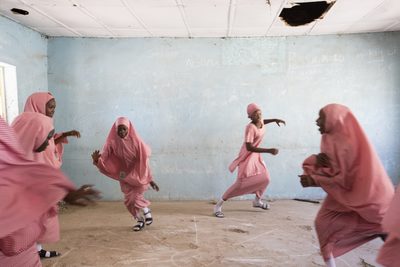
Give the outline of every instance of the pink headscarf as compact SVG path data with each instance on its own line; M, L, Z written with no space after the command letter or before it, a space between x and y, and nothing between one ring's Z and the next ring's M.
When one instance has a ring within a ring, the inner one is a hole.
M36 112L41 114L46 115L46 103L55 97L49 92L36 92L29 96L25 103L24 112ZM47 149L42 153L43 158L47 163L56 168L60 168L62 163L63 145L61 144L55 144L54 139L60 135L55 133L54 137L49 140L49 145ZM54 124L53 119L49 117L53 124ZM66 137L63 143L67 143Z
M151 150L149 146L145 144L137 133L129 119L124 117L119 117L113 125L106 140L98 166L101 172L110 177L117 180L121 181L120 172L123 171L127 174L123 180L128 183L135 186L148 184L152 179L148 161L151 154ZM118 125L125 125L128 129L128 133L124 138L120 138L117 133Z
M259 106L257 104L253 103L252 103L248 105L247 108L247 112L249 119L255 111L260 110L261 110Z
M322 109L326 116L325 127L326 132L322 135L321 144L321 152L327 154L330 160L331 167L319 168L312 171L312 178L330 195L338 202L351 210L355 211L367 221L372 222L380 223L391 202L394 192L393 186L378 156L357 120L350 110L345 106L338 104L329 104ZM307 173L315 167L315 157L312 156L303 163L303 167Z
M25 103L24 112L37 112L46 115L46 105L49 100L54 99L54 97L51 93L47 92L36 92L29 96Z
M36 232L30 232L34 223L38 223L44 214L53 206L66 195L68 191L75 188L72 184L62 172L47 165L31 161L27 159L26 154L21 148L13 130L0 117L0 222L0 250L7 255L11 255L29 247L35 242L37 237ZM23 236L20 235L21 231L25 233ZM29 131L26 135L30 135Z
M384 230L390 234L392 236L400 240L400 185L398 185L396 191L396 193L388 210L382 222Z
M19 142L24 150L28 158L36 161L45 162L43 155L44 152L38 152L40 153L33 152L38 148L45 142L49 134L53 129L52 120L48 117L39 113L29 112L24 112L16 117L11 125L15 132L18 138Z

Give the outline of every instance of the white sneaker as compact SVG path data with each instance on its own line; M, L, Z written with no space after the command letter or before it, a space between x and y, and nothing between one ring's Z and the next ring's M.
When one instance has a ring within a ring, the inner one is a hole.
M263 210L268 210L270 209L270 205L268 203L254 200L253 203L253 207L258 208L265 209Z

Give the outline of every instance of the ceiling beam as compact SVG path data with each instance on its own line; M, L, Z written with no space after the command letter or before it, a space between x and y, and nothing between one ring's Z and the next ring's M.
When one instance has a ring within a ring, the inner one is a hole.
M32 4L27 3L23 0L20 0L18 1L25 5L31 8L42 15L46 17L52 21L78 36L82 37L83 35L74 29L70 27L53 17L49 15L43 11L36 7Z
M129 12L139 23L143 28L144 29L149 33L150 37L153 37L154 35L148 28L144 22L143 21L130 6L126 1L127 0L121 0L122 4L126 7Z

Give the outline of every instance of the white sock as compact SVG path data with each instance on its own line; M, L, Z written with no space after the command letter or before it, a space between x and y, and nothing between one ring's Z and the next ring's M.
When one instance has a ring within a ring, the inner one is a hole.
M221 212L223 203L224 203L224 200L221 198L217 203L214 208L214 213L218 211Z
M37 246L37 251L41 251L42 249L42 245L38 243L37 242L36 248Z
M254 204L261 206L263 205L263 203L261 199L262 198L258 198L256 195L254 202Z
M138 221L144 221L144 217L142 215L138 215L138 216L134 218Z
M336 267L335 261L333 257L332 256L325 262L327 267Z
M143 213L145 214L145 218L151 218L151 216L150 209L148 207L144 207L146 208L143 208Z

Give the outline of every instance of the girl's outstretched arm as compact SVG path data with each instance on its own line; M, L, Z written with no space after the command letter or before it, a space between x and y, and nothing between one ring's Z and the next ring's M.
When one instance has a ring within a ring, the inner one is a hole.
M55 138L54 140L55 144L56 144L60 143L63 139L64 138L71 136L76 136L74 137L80 138L81 136L79 131L75 130L70 130L72 131L64 132L60 135Z
M251 152L262 153L269 153L273 155L274 155L278 154L279 150L275 148L261 148L253 146L252 143L246 142L246 149Z
M286 122L284 120L278 119L264 119L263 122L265 124L273 123L274 121L280 128L280 123L283 123L281 124L286 125Z

